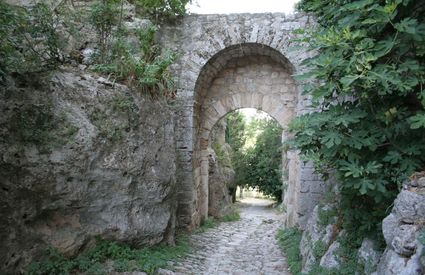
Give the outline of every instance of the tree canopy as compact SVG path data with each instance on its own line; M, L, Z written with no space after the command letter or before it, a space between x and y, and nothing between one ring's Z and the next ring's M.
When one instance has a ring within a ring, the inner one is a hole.
M232 164L236 173L236 183L241 186L256 188L261 192L267 195L271 196L280 201L282 196L281 165L282 161L281 148L281 139L282 129L278 123L273 119L269 118L258 118L247 122L242 113L238 112L233 112L227 116L226 142L230 144L233 150L232 157Z

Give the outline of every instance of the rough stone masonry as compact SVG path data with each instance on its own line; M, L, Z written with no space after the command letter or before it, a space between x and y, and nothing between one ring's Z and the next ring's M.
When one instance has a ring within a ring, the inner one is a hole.
M240 108L256 108L266 112L277 120L284 129L282 136L283 142L288 136L287 127L290 120L297 115L307 111L308 98L303 97L300 92L302 83L296 81L293 76L302 72L301 62L313 54L301 48L293 49L295 36L293 31L299 28L305 28L315 23L310 16L303 14L286 15L279 13L267 13L265 14L189 15L175 23L162 26L160 32L160 40L163 47L171 49L179 53L181 57L173 69L178 85L178 98L184 106L178 115L177 131L176 136L178 155L178 223L180 227L195 228L208 214L208 148L210 144L210 131L219 119L228 113ZM288 226L298 224L303 227L308 216L322 195L328 188L313 171L311 167L300 162L296 152L286 152L283 156L283 166L287 173L284 181L288 187L283 199L287 210L285 221Z

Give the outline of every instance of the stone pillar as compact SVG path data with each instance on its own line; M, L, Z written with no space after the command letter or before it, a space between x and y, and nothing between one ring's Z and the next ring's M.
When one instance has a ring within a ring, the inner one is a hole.
M208 196L209 189L208 182L208 177L209 161L208 156L209 158L209 152L206 148L201 151L201 176L200 191L199 196L200 194L199 203L199 209L201 220L201 221L205 220L208 216L208 205L209 201Z
M286 156L288 163L288 172L287 187L283 195L283 203L285 207L285 211L284 224L287 227L291 227L296 225L298 221L297 208L296 203L298 200L299 191L300 187L299 188L300 179L299 181L300 169L300 165L298 156L296 152L292 151L288 151Z
M178 202L177 209L177 226L181 228L190 230L196 226L196 222L194 220L194 214L196 210L196 201L197 197L195 188L196 184L197 176L200 176L200 171L193 166L194 161L193 157L194 151L194 135L195 131L194 126L193 95L193 91L185 90L178 90L178 104L179 108L176 111L176 139L177 161L177 198Z
M283 202L285 192L288 187L289 175L289 162L287 154L287 150L284 145L284 147L282 151L282 168L281 166L282 174L282 200ZM288 133L286 129L285 128L282 132L282 138L281 140L283 146L288 139Z

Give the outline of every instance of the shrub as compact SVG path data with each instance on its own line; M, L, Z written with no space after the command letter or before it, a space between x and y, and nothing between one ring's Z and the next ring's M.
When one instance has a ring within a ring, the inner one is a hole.
M149 16L152 20L159 21L162 19L165 20L169 19L173 19L186 13L186 5L192 1L190 0L136 0L136 2L140 7L143 13Z
M4 0L0 0L0 84L5 81L6 76L12 74L24 74L45 71L49 70L64 62L64 57L62 51L66 44L69 32L67 28L61 34L58 26L62 24L64 20L60 13L56 14L51 7L44 3L38 3L30 8L23 8L7 4Z
M311 12L316 16L319 23L314 30L299 30L303 37L300 41L303 46L308 46L319 54L303 63L310 71L296 78L300 81L305 81L305 93L312 96L313 108L318 111L306 114L293 121L290 127L295 136L293 145L300 150L305 161L313 161L317 170L326 177L332 170L340 184L343 223L345 229L359 231L366 235L371 232L380 232L379 226L403 181L416 170L421 170L425 165L425 95L423 87L425 83L425 25L424 20L425 6L414 0L380 1L364 0L360 1L302 0L298 7L305 12Z

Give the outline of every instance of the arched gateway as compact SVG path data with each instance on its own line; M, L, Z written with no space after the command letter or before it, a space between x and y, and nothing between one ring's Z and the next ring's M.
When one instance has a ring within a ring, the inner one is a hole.
M177 95L183 105L178 115L177 132L177 148L179 152L178 175L178 205L177 220L180 227L194 228L208 214L208 157L207 148L209 144L210 132L217 121L228 113L240 108L256 108L266 112L277 120L284 129L283 140L287 135L287 126L291 119L305 110L304 106L308 100L300 95L300 84L294 80L293 75L300 72L300 63L310 54L302 49L294 50L291 46L293 42L295 29L308 27L311 19L307 15L301 14L286 16L282 14L236 14L231 15L190 15L173 25L162 26L161 41L163 47L173 49L180 54L179 62L172 68L177 78L178 91ZM287 211L285 220L288 225L305 224L304 215L310 212L327 187L312 172L311 168L302 164L294 152L289 152L284 154L283 169L289 171L286 180L288 186L284 199Z

